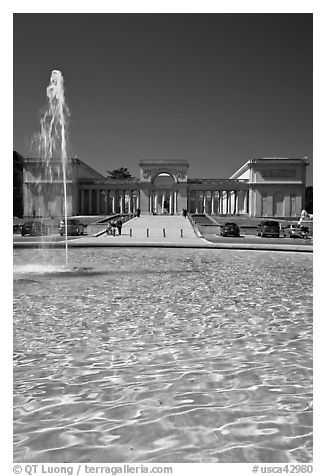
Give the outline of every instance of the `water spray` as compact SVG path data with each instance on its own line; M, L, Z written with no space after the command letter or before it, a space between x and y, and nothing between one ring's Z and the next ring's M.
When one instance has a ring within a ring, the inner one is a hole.
M43 160L46 178L52 183L54 179L54 171L51 163L52 159L61 159L63 183L64 195L64 211L65 235L66 265L68 265L67 208L67 164L68 160L67 153L67 141L66 137L67 131L67 120L69 116L69 110L65 101L64 86L64 80L61 72L57 70L53 70L51 74L50 81L46 91L48 101L46 109L42 116L40 121L41 131L39 135L39 151Z

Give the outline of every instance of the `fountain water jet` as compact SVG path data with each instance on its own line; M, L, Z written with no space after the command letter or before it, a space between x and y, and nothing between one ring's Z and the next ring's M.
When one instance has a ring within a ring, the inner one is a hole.
M67 227L67 169L68 165L67 148L67 121L69 114L69 110L65 101L64 86L64 81L61 71L53 70L51 74L50 81L46 91L48 100L47 106L41 118L40 122L41 130L38 136L39 153L42 160L44 179L47 182L53 183L60 174L53 162L53 159L61 159L62 174L64 201L65 241L65 251L66 265L68 265L68 250Z

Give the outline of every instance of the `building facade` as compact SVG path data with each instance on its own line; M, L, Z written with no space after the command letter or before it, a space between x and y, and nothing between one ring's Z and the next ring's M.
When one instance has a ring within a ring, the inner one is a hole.
M249 215L255 217L299 217L305 206L306 172L306 167L309 165L306 158L300 159L276 158L262 158L260 159L252 159L247 162L237 171L231 177L231 179L245 179L249 187Z
M120 213L134 213L138 207L143 213L156 214L177 214L186 208L190 213L227 214L247 214L253 217L275 217L280 218L299 217L304 205L306 182L306 168L308 164L306 159L262 158L248 161L228 179L200 178L196 179L188 178L189 163L185 160L141 160L139 164L140 171L138 179L113 180L105 177L78 159L69 159L67 174L67 205L68 215L108 215ZM45 174L40 159L24 159L24 216L62 216L64 212L61 165L59 161L53 161L51 174Z

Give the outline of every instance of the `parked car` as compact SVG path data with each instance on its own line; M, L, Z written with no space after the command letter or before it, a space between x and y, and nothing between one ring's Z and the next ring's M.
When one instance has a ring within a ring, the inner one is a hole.
M225 223L222 227L220 233L220 235L225 237L228 236L239 237L240 235L240 230L239 226L235 223Z
M84 232L84 225L77 219L72 219L68 218L67 221L67 235L82 235ZM65 221L64 219L60 221L59 230L60 235L62 236L66 234L66 230Z
M309 234L309 229L308 227L295 224L290 225L284 229L284 235L285 237L294 238L306 238Z
M279 236L280 230L279 221L269 220L267 221L263 221L258 224L257 229L257 236L265 237L274 237L278 238Z
M22 225L20 231L22 236L28 235L33 236L38 236L47 235L49 231L49 226L46 224L40 221L29 221L31 222L27 222Z

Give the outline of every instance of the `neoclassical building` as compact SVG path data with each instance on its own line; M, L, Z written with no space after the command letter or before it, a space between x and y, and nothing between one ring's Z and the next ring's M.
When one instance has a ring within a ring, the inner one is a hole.
M193 213L224 214L246 214L253 217L299 217L304 205L307 159L274 158L250 159L228 179L188 178L188 160L141 160L139 164L139 178L120 180L113 180L105 177L77 158L69 159L67 174L67 207L69 215L107 215L121 213L134 213L138 207L143 213L156 214L179 214L184 208ZM24 158L23 170L24 216L62 216L64 212L61 162L55 160L51 162L51 174L45 173L40 159Z

